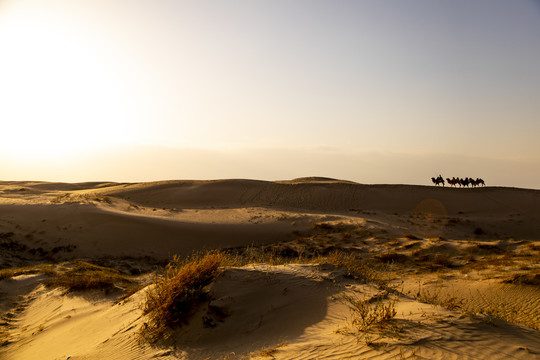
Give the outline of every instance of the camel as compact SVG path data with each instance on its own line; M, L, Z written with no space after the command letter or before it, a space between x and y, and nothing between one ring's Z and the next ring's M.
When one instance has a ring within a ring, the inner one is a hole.
M437 186L440 184L442 184L443 188L445 186L445 182L441 175L440 175L436 178L433 177L431 178L433 183Z
M470 180L473 187L480 186L480 185L485 186L485 183L483 179L479 178L478 178L475 180L474 180L471 178Z
M485 186L484 180L480 178L475 179L467 177L465 178L454 177L451 179L446 177L446 182L453 187L457 185L461 187L469 187L470 184L472 188L480 185ZM441 175L437 177L432 177L431 179L433 183L437 186L440 184L445 187L445 181Z
M459 180L454 177L452 179L446 178L448 184L449 184L453 187L459 184Z

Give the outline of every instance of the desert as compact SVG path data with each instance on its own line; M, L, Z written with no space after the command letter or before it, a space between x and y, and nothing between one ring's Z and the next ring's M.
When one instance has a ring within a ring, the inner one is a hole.
M181 0L0 0L0 319L0 360L211 360L540 359L540 42L540 1L319 0Z
M457 188L413 185L367 185L329 178L309 177L283 181L265 181L240 179L166 181L138 183L91 182L87 183L0 181L0 359L6 359L479 359L539 359L540 351L540 190L504 187Z

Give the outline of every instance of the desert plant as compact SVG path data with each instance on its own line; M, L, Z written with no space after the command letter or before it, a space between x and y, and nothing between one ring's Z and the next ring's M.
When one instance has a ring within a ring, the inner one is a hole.
M130 284L132 281L115 269L104 267L81 261L76 261L71 268L59 269L50 273L51 276L44 282L47 287L59 287L67 289L68 292L96 289L108 290L116 286Z
M441 254L437 254L433 260L433 263L436 265L450 268L454 266L453 265L450 259L446 256Z
M427 289L423 289L419 288L417 299L423 302L435 305L438 305L450 310L454 311L463 308L466 300L462 298L462 299L448 295L444 296L443 295L440 290L434 289L433 293Z
M319 222L321 223L314 223L313 225L313 229L316 230L328 231L329 232L334 230L335 229L335 225L323 222Z
M33 274L40 273L51 276L57 274L54 270L52 265L48 264L43 264L34 266L15 268L6 268L0 270L0 280L11 278L19 275L28 274Z
M377 300L373 302L365 299L360 299L347 296L345 298L353 314L352 323L353 326L360 331L364 331L375 326L381 326L396 316L395 301L390 301L386 303L381 300Z
M258 355L262 357L269 357L274 359L275 358L275 354L279 351L279 348L286 346L286 343L282 343L278 345L273 347L265 347L258 351Z
M525 285L540 286L540 270L538 270L534 272L522 273L517 273L502 281L505 283L509 283L519 285Z
M384 263L403 263L407 261L408 261L408 257L406 255L394 252L388 252L386 253L380 254L375 256L374 258Z
M480 236L485 234L485 231L480 227L476 227L473 232L474 235Z
M70 199L72 195L69 193L66 193L58 195L50 200L53 203L59 203L64 202Z
M147 292L146 300L143 306L143 313L148 316L148 321L143 325L141 332L144 337L153 342L164 336L168 329L180 326L188 321L189 316L197 306L205 299L206 295L204 288L216 278L220 272L220 267L226 260L226 256L219 252L210 252L204 255L194 256L184 260L176 256L166 269L163 275L155 278L153 285Z
M15 269L7 268L9 269L1 269L0 272L0 280L10 278L19 274Z

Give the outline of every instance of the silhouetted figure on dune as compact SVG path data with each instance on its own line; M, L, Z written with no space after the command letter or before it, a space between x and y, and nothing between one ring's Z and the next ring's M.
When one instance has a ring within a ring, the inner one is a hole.
M459 184L460 184L459 179L458 179L454 177L451 179L448 178L446 179L448 184L449 184L453 187Z
M484 180L480 178L473 179L472 177L461 178L457 177L453 177L452 179L446 177L446 182L453 187L457 185L461 187L469 187L470 184L472 187L485 186ZM441 175L437 177L432 177L432 182L437 186L440 184L445 185L445 181Z
M442 184L442 186L445 186L445 182L442 176L440 175L436 178L432 177L432 181L437 187L440 184Z

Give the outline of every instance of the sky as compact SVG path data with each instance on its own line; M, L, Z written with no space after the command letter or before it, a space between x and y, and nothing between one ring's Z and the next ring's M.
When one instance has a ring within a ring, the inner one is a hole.
M366 183L430 184L432 176L483 177L488 185L540 188L540 0L356 0L258 0L198 1L164 0L0 0L0 180L89 181L147 181L169 179L245 178L275 180L307 176L324 176Z

